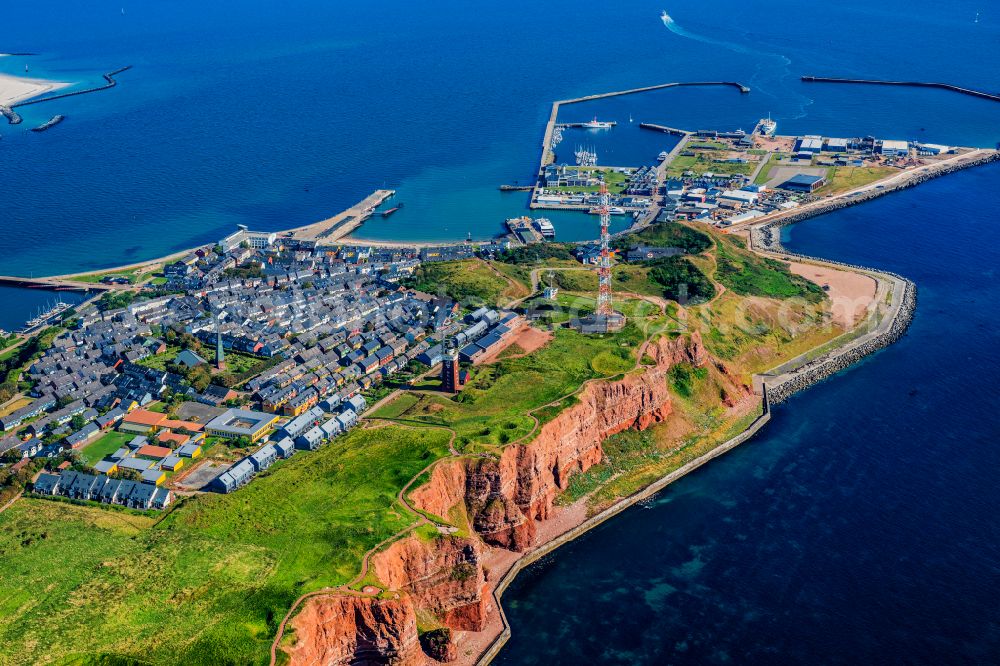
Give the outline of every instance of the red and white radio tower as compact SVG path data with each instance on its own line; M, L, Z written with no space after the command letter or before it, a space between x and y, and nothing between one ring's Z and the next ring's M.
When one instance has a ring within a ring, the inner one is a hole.
M610 237L609 233L610 211L610 200L606 184L602 179L600 187L600 203L598 207L601 231L600 240L600 257L598 268L599 289L595 313L599 316L609 316L613 315L611 283Z

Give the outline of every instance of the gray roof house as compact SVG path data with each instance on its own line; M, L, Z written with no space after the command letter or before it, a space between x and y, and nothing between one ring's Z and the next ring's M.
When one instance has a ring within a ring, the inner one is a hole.
M315 450L319 448L324 438L324 434L320 427L316 426L298 436L295 440L295 444L296 448L306 450Z
M271 444L266 444L257 451L247 457L257 472L267 469L278 457L278 450Z

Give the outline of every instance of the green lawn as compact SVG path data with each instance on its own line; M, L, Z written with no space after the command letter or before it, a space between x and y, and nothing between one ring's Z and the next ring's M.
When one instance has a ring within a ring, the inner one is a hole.
M820 287L802 277L792 274L785 263L753 254L746 249L743 241L734 237L715 234L718 266L715 277L723 285L740 295L763 296L783 299L798 297L814 303L821 301L826 297Z
M416 271L408 284L418 290L436 294L440 291L456 300L476 304L496 305L505 290L509 288L509 283L492 271L487 264L477 259L456 261L424 263Z
M739 163L722 161L716 161L719 157L719 153L712 151L695 151L695 155L679 155L673 159L667 168L667 177L680 177L684 172L689 170L699 175L706 172L721 174L751 174L756 167L756 162Z
M133 439L136 435L128 433L110 432L85 447L81 451L81 455L84 461L89 465L93 465L120 448Z
M584 167L580 170L589 171L600 172L604 174L604 180L607 186L609 193L613 195L621 194L624 190L628 179L628 175L617 171L613 171L605 167ZM597 193L600 188L599 184L594 186L586 186L558 187L552 188L562 192L581 193Z
M396 499L398 491L428 463L447 453L447 432L435 429L414 430L388 427L356 430L315 453L302 453L257 477L250 485L231 495L208 494L188 499L160 522L98 507L84 507L44 500L21 499L0 517L0 664L64 663L77 654L80 663L96 663L98 655L112 655L159 664L266 664L276 626L299 593L347 582L357 573L362 553L414 521Z
M168 345L166 351L145 358L138 361L137 364L146 367L158 370L165 370L167 363L174 361L177 355L181 350L181 346Z
M108 277L126 277L131 284L137 284L144 281L152 276L153 272L142 273L136 270L129 270L106 272L90 274L69 278L70 281L92 284L100 283L103 278Z
M526 414L532 410L574 391L586 380L597 377L617 375L632 369L635 364L633 351L641 337L637 328L629 324L622 333L600 337L585 336L569 329L559 329L549 344L527 356L503 359L493 364L475 367L467 387L453 400L442 395L422 394L417 401L402 409L393 402L383 407L373 415L453 428L457 433L456 447L462 450L488 450L523 437L532 430L535 422Z
M834 194L851 190L882 179L894 174L899 173L899 169L891 167L828 167L827 184L815 191L817 195Z

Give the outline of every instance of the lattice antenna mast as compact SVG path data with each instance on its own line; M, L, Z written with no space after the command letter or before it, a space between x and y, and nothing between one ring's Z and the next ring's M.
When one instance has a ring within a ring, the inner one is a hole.
M606 182L602 179L600 187L600 203L598 207L600 218L600 257L598 267L598 281L599 287L596 310L596 315L607 316L613 315L611 284L610 236L609 232L610 214L610 200Z

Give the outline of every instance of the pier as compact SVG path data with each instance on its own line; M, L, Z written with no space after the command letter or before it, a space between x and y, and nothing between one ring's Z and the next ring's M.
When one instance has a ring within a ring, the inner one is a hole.
M993 101L1000 102L1000 94L995 94L945 83L935 82L901 81L843 78L807 76L802 76L801 80L805 82L836 83L868 84L875 85L932 88L941 89L959 93Z
M363 222L371 217L378 206L395 194L395 190L379 189L360 202L330 218L302 227L292 230L287 234L296 238L320 241L328 244L338 240L356 230Z
M87 283L60 277L29 278L13 276L0 276L0 285L24 288L58 291L75 291L85 293L91 291L107 291L129 287L132 285L111 285L99 283Z
M21 107L41 103L104 90L115 87L118 83L113 77L129 69L133 66L129 65L102 75L107 83L105 85L81 90L40 97L19 102L12 104L10 108Z
M555 127L562 128L587 128L587 122L570 122L568 123L558 123ZM613 127L617 125L617 121L608 121L607 124L608 126Z
M690 136L692 132L686 130L650 123L641 122L638 126L642 129L657 131L664 133L682 137Z
M742 95L750 92L750 88L738 82L724 81L708 81L706 82L673 82L604 93L595 94L553 102L549 119L545 127L542 145L542 154L538 174L540 175L546 166L554 161L554 154L552 150L552 137L557 124L558 115L561 106L613 97L629 95L676 87L713 86L723 86L737 88Z

